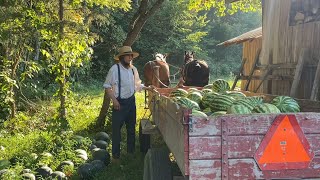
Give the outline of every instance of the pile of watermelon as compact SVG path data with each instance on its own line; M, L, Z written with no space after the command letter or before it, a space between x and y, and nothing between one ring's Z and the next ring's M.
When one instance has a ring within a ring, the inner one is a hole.
M263 113L283 113L300 112L300 107L296 100L290 97L286 96L278 96L270 102L265 102L262 96L252 96L248 97L243 93L239 91L231 91L230 86L228 82L222 79L216 79L213 83L208 85L204 87L200 90L195 88L190 88L187 90L181 89L179 88L174 90L170 93L170 97L177 103L185 108L192 109L192 114L195 115L203 116L206 114L214 115L233 114L240 114Z

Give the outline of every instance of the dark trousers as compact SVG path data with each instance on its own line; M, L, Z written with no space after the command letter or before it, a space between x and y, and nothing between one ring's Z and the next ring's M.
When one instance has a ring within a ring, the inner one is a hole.
M127 152L130 153L134 153L135 147L135 135L136 113L136 107L134 94L133 96L127 99L118 99L118 100L120 104L120 110L114 110L113 108L112 115L112 154L114 158L119 158L120 156L120 151L121 133L121 129L124 123L126 124L127 136Z

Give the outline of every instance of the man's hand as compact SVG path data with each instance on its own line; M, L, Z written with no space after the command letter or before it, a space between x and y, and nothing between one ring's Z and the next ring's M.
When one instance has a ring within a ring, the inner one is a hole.
M120 104L116 98L114 101L113 99L113 108L116 110L120 110Z

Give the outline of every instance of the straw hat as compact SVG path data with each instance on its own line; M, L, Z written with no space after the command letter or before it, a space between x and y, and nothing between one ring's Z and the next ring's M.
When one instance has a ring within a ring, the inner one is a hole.
M120 47L118 50L118 54L114 57L115 60L119 60L119 57L123 55L132 54L133 56L133 58L135 58L139 56L139 53L132 51L132 48L129 46L122 46L124 47Z

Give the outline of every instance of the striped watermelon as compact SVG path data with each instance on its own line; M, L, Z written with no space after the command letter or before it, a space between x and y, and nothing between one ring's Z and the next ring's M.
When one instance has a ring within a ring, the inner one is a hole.
M231 106L235 100L233 97L230 97L226 95L219 95L221 96L216 96L213 100L209 105L209 106L212 111L212 112L221 111L227 111L227 108Z
M211 89L202 89L201 92L202 96L208 93L213 92Z
M227 114L250 114L251 112L251 110L245 106L243 105L234 105L230 106L227 110Z
M232 104L235 105L242 105L246 107L247 107L251 112L255 105L251 102L251 101L244 98L245 99L238 99Z
M300 107L296 100L288 96L278 96L272 100L271 103L272 104L276 106L281 112L286 112L284 113L291 112L300 112Z
M236 99L241 99L246 97L247 96L243 93L238 91L227 91L225 95L231 96L232 97Z
M200 103L202 98L202 96L200 92L192 92L188 94L187 97L188 98L191 100L196 101L194 102Z
M249 97L245 97L245 99L249 101L252 105L256 106L256 105L264 103L263 102L263 97L259 96L251 96Z
M207 118L208 116L204 113L200 111L192 109L192 116L202 117L203 118Z
M201 105L202 109L208 108L211 103L212 103L214 98L220 95L221 94L219 94L215 92L211 92L206 94L202 97L202 99L200 103L200 107Z
M195 102L185 97L181 97L181 98L177 100L177 103L189 109L191 109L200 110L200 109L199 105Z
M179 88L178 89L174 89L172 92L171 90L170 97L186 97L188 93L186 90Z
M227 112L225 111L217 111L213 113L209 116L213 117L227 114Z
M280 113L280 111L275 105L267 103L264 103L260 104L254 107L255 108L251 111L254 113Z
M196 88L190 88L186 91L189 93L194 92L199 92L201 91Z
M202 88L205 89L212 89L212 84L207 84L209 85L206 85Z
M212 84L212 90L215 92L221 93L225 93L226 91L230 91L230 86L228 82L222 79L219 79L215 80Z

